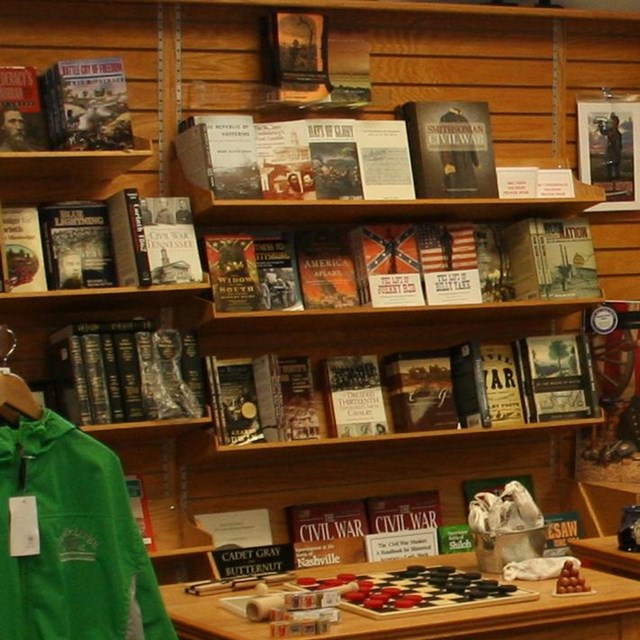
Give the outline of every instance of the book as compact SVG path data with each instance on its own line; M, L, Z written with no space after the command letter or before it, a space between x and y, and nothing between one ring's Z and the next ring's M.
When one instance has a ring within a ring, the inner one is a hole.
M220 419L219 432L222 444L238 446L262 442L265 438L261 424L255 384L252 358L219 358L212 356L206 356L211 364L214 375L214 390Z
M403 104L401 108L402 116L406 122L417 198L498 198L498 191L489 106L487 102L451 101L415 101Z
M546 290L546 297L550 299L581 298L600 298L602 294L599 284L595 253L589 221L586 217L579 216L565 219L559 218L548 219L539 217L536 222L542 250L542 257L549 284Z
M203 238L213 293L214 304L216 312L243 312L261 310L261 287L258 273L254 239L252 235L239 233L208 233Z
M411 224L390 224L373 224L357 226L350 233L350 238L361 304L376 307L421 306L425 304L421 280L421 263L416 235L416 228Z
M125 188L110 196L106 201L113 244L116 256L116 272L119 286L147 286L152 284L151 270L148 246L144 228L139 194L137 188Z
M469 526L465 524L456 525L440 526L438 529L438 548L440 554L459 553L473 551L474 547L474 543L471 531Z
M54 383L57 410L71 422L77 426L81 426L93 424L93 419L82 347L79 335L71 335L48 347L48 365L50 376Z
M575 511L565 511L556 513L547 513L544 517L545 524L547 527L547 540L545 549L543 553L543 557L554 557L567 555L571 555L570 541L583 538L583 527L581 518L579 512Z
M147 332L153 330L153 328L138 329L119 331L114 332L113 338L122 396L125 422L137 422L145 420L145 412L142 391L142 381L135 338L135 334L139 331Z
M443 518L439 492L435 490L429 490L408 494L366 498L366 508L370 533L392 533L402 531L425 529L438 527L443 524Z
M111 422L116 423L120 423L125 421L124 403L120 381L120 373L118 368L114 338L111 332L106 333L92 334L100 336L102 348L102 358L109 403L111 414Z
M316 200L316 191L312 168L306 120L283 121L255 123L256 141L263 198L270 200Z
M140 198L142 229L146 243L146 248L152 285L172 284L194 282L203 282L203 272L191 207L190 199L185 196L176 196L172 197L152 197Z
M131 509L146 548L151 552L157 550L156 540L151 517L148 498L145 493L142 476L134 474L125 475L125 480L129 497Z
M473 427L490 427L492 423L489 407L480 344L477 340L470 340L450 347L451 372L454 400L460 425L464 428Z
M361 174L364 198L368 200L409 200L416 199L406 124L401 120L357 120L355 126L356 143Z
M365 536L366 556L368 562L374 562L397 559L433 556L438 555L438 547L437 528L431 528L403 530L396 532L373 533Z
M347 228L337 227L300 228L296 230L295 237L299 274L304 306L305 309L338 308L359 306L359 299L355 268L349 241Z
M45 114L41 97L39 80L36 68L32 66L14 65L16 66L0 65L0 133L0 152L23 152L48 150L50 146Z
M257 229L252 231L257 271L261 289L261 308L265 310L284 311L294 311L303 309L302 293L300 286L294 232L272 229Z
M539 422L597 417L600 413L598 406L598 396L592 372L592 366L588 337L582 333L567 333L554 335L530 336L515 342L515 346L530 414L527 420L531 422Z
M2 225L0 237L2 256L2 269L4 280L4 291L20 293L27 292L42 292L48 290L40 224L38 212L36 206L6 206L0 210Z
M197 334L192 330L184 329L180 331L181 343L181 348L180 367L182 378L193 394L199 406L199 416L206 415L206 385L204 372L203 359L199 351L199 346Z
M551 283L547 268L543 257L542 242L538 229L537 218L526 218L506 225L503 230L503 236L504 246L510 263L513 280L515 299L530 299L547 298L547 293Z
M346 29L341 27L328 29L327 46L327 53L328 81L330 89L330 101L332 106L343 106L351 108L361 107L370 104L372 99L371 72L371 42L366 31L358 29Z
M115 261L107 206L104 201L66 201L39 205L39 212L49 290L85 288L99 288L112 287L116 285Z
M276 354L269 353L254 358L252 362L257 402L261 425L265 440L273 442L283 440L281 429L283 418L283 402L282 391L279 378L279 371L278 358Z
M295 504L288 507L287 514L290 530L290 537L293 543L315 542L345 538L364 538L369 532L365 501L357 499L331 502L304 504Z
M124 64L120 56L56 61L45 73L43 81L43 100L47 109L54 115L50 133L54 149L69 150L125 150L134 148L133 133L128 98L128 90Z
M363 537L349 537L347 538L334 538L329 540L302 542L293 543L296 568L311 568L330 565L340 565L366 562Z
M91 405L92 419L94 424L109 424L113 422L107 379L103 357L102 334L84 334L80 336L80 340L85 368L88 392Z
M521 396L521 386L515 354L511 343L491 343L481 342L480 347L488 405L492 425L515 424L522 424L526 421Z
M176 143L177 154L185 171L185 177L189 178L188 171L190 165L188 157L193 151L193 145L204 147L197 153L201 158L204 153L204 160L211 171L205 168L205 174L209 173L209 183L213 185L213 191L216 199L262 199L262 193L254 121L252 115L242 114L210 114L189 116L182 127L188 129L196 125L203 125L204 129L193 133L194 138L190 140L187 135L183 140L184 131L177 136Z
M213 540L213 544L216 549L245 548L273 545L273 540L268 509L253 509L193 514L194 520L197 526L211 534Z
M313 372L310 358L306 356L278 356L280 390L282 397L282 420L281 429L282 439L286 441L314 439L320 437L320 419L315 401Z
M329 357L322 362L325 381L324 397L325 401L329 436L342 438L349 437L380 436L390 432L390 426L387 419L378 359L376 355L349 355Z
M359 200L364 198L355 131L356 120L347 118L312 118L307 120L310 152L316 189L317 199Z
M494 303L507 301L515 299L515 292L512 269L509 254L506 248L503 233L504 223L474 223L473 230L478 263L478 267L482 298L482 302Z
M206 191L214 192L215 185L210 145L206 125L202 124L195 124L191 125L186 121L180 121L175 143L176 153L182 173L188 182Z
M454 429L458 429L458 417L454 401L450 357L447 349L406 352L397 352L384 357L382 363L394 428L394 432L406 432Z
M442 223L432 222L417 225L418 244L427 304L432 306L441 305L477 304L482 302L482 292L473 223Z

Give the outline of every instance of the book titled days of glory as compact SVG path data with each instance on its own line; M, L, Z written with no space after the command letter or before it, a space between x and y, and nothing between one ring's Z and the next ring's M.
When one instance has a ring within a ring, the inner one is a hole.
M448 102L438 101L406 102L401 108L401 116L406 120L417 197L433 199L444 198L498 198L498 190L489 107L488 103L459 101Z

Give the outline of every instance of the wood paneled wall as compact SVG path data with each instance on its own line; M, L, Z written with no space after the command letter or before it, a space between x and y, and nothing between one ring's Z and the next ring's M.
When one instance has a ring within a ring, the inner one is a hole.
M525 163L540 158L552 158L577 168L575 96L597 93L603 85L620 94L634 93L640 85L640 23L623 15L598 19L566 12L487 12L435 10L391 11L370 8L359 12L352 1L345 9L324 9L332 29L356 29L370 38L373 103L355 114L363 118L390 118L398 105L411 100L485 100L489 102L498 164ZM43 70L56 59L123 55L129 83L135 133L154 142L154 157L95 192L72 176L58 185L43 183L35 176L25 176L37 201L59 198L103 197L125 186L136 185L144 196L171 192L169 167L178 119L192 113L222 111L249 112L264 120L283 116L263 107L264 87L258 23L268 9L255 5L211 5L204 2L178 4L145 2L35 1L4 5L0 17L0 64L32 64ZM533 431L516 435L414 444L400 442L378 446L297 449L296 465L285 455L255 451L221 456L200 464L176 465L174 441L114 443L127 471L145 473L152 497L184 496L189 512L270 506L276 540L286 537L283 507L292 503L439 488L445 502L445 521L449 524L465 520L461 483L463 478L532 473L538 500L546 512L564 508L563 480L571 480L573 448L571 432L551 436ZM598 214L593 217L598 260L605 294L610 298L640 299L640 283L637 251L640 244L640 218L635 212ZM16 313L1 319L17 331L21 343L13 368L33 381L46 377L43 355L47 334L71 319L67 315ZM369 341L377 352L438 343L438 332L416 328L409 332L365 331L365 336L341 336L347 342ZM513 332L496 318L495 327L485 326L486 333ZM543 331L550 327L546 318L531 321ZM454 330L460 337L472 330L460 323ZM216 341L206 340L204 350L215 353ZM78 319L91 319L91 314L78 309Z

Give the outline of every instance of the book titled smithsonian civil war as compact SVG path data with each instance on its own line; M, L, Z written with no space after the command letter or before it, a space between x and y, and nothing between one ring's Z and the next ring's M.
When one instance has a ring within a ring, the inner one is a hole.
M498 190L489 107L488 103L459 101L448 102L435 101L406 102L400 109L406 122L417 197L433 199L444 198L498 198Z

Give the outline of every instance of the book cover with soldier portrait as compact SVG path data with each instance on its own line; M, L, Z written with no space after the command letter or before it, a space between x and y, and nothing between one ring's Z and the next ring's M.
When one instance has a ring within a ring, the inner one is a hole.
M37 71L34 67L26 66L0 66L0 152L19 152L48 150L50 146L44 110L42 103Z
M443 198L498 198L498 191L489 106L487 102L465 102L420 101L404 103L401 108L402 117L406 120L417 197L434 199Z

